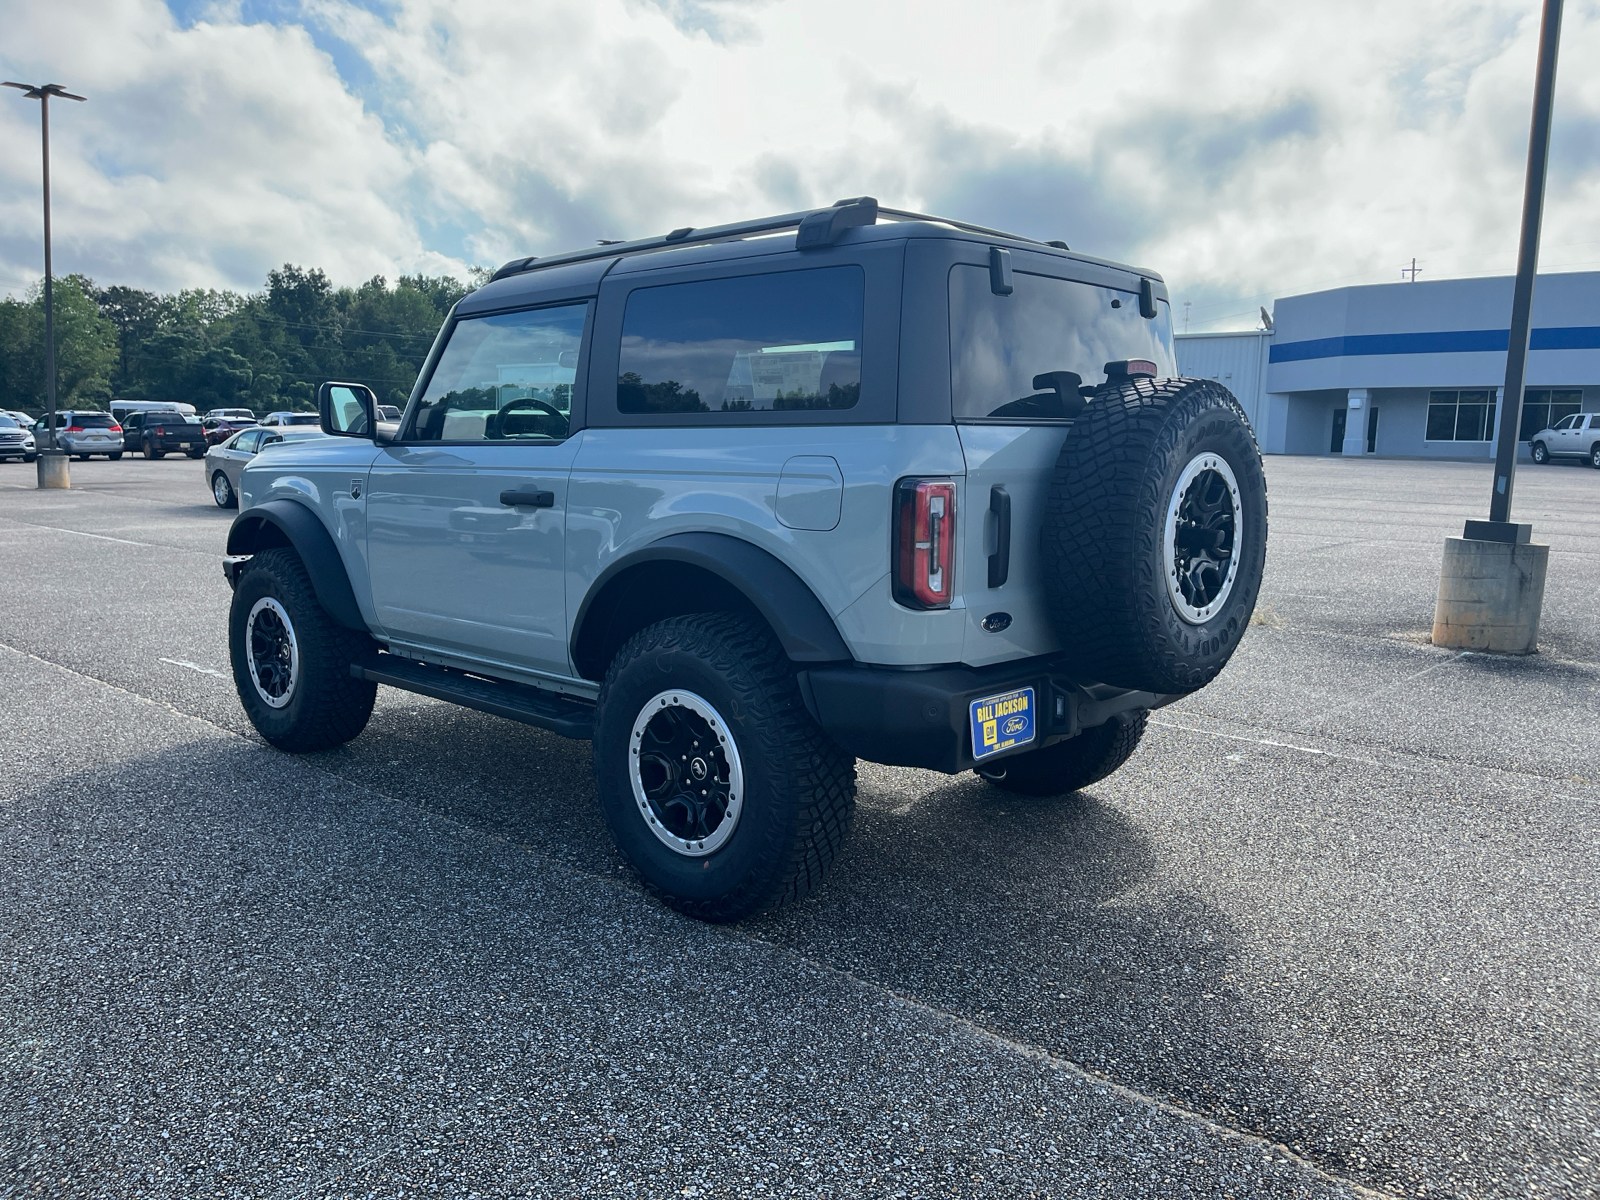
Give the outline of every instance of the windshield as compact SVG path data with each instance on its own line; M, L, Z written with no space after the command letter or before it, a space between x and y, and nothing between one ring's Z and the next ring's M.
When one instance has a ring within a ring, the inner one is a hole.
M1016 271L1011 295L994 294L988 268L962 264L952 268L949 282L952 389L955 418L1021 422L1064 417L1059 392L1035 385L1035 378L1058 371L1078 376L1079 386L1092 389L1106 381L1105 364L1118 360L1145 359L1155 362L1158 376L1176 375L1168 304L1159 301L1155 319L1141 317L1137 293Z
M12 418L0 413L0 428L18 428L17 424Z

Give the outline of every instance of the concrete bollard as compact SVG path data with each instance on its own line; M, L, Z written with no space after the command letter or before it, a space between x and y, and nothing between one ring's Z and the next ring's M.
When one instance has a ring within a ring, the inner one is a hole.
M68 464L68 455L59 451L41 451L36 459L37 473L37 488L42 489L69 489L71 485Z
M1432 634L1432 644L1444 647L1515 654L1535 653L1548 561L1549 545L1454 538L1447 538Z

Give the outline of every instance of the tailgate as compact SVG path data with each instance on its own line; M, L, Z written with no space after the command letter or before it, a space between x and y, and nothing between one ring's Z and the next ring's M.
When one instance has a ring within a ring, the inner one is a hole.
M958 571L967 614L963 661L974 666L1054 652L1061 646L1048 618L1041 569L1040 538L1050 479L1069 426L1059 424L1026 426L967 424L957 426L966 462L965 494L958 518L960 549ZM990 588L990 559L999 549L1001 518L997 512L1010 500L1010 553L1005 582ZM1009 615L1009 624L993 632L982 623L997 614Z

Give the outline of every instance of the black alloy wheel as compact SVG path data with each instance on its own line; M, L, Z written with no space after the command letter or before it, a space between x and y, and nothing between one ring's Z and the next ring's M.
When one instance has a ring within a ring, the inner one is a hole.
M1220 461L1214 466L1203 465L1182 491L1174 524L1173 581L1185 606L1193 611L1206 612L1218 601L1231 583L1236 527L1236 486L1221 472L1227 468Z
M654 822L678 841L704 847L725 841L737 819L740 768L736 750L728 745L726 734L714 731L697 697L665 696L652 713L640 714L644 727L637 736L637 785Z

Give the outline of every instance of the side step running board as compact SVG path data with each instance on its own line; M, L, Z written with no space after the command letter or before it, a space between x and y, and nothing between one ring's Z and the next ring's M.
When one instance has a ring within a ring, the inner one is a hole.
M365 663L352 663L351 676L449 702L552 731L568 738L588 739L592 737L595 707L533 686L484 679L450 668L426 664L385 653Z

